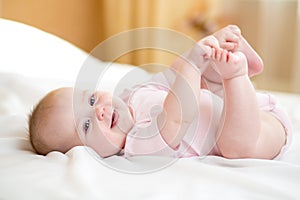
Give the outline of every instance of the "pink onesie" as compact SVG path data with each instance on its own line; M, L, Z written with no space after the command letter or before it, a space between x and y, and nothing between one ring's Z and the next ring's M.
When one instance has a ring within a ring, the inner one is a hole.
M173 149L169 147L160 134L156 119L158 115L162 110L164 100L168 92L169 85L165 77L161 72L152 78L149 82L137 86L131 90L125 91L120 97L133 108L134 112L133 112L135 124L127 136L124 151L124 156L127 157L142 155L168 156L173 157L186 157L212 155L221 155L216 144L216 136L219 126L223 106L223 102L220 97L205 89L200 90L201 94L202 106L199 106L200 115L192 123L188 129L185 136L176 149ZM276 158L279 158L286 150L290 143L291 131L290 124L284 112L279 107L279 106L272 95L265 93L257 93L258 102L261 109L270 112L281 121L286 131L287 137L287 141L281 152Z

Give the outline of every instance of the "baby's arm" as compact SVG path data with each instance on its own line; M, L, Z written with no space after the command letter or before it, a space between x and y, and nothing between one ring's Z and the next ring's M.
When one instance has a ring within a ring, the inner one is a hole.
M217 39L213 36L212 35L204 38L199 41L190 49L182 55L176 58L176 60L171 64L170 68L175 71L178 71L181 66L185 63L187 62L187 60L197 67L201 72L202 73L207 69L209 64L210 64L210 60L203 56L203 52L204 50L209 51L213 50L213 52L215 48L219 48L219 43ZM213 48L210 50L211 47L215 47Z
M246 157L265 158L271 159L279 152L284 143L284 131L280 123L274 117L267 113L259 110L255 90L247 74L248 70L246 57L243 53L239 52L232 53L225 50L216 50L215 54L212 58L215 62L215 67L222 78L224 89L224 107L222 119L223 119L222 125L219 130L219 135L217 143L222 155L229 158L242 158Z
M198 69L194 64L195 54L198 60L204 63L208 62L206 58L210 57L214 50L214 48L217 48L218 44L215 38L209 35L209 37L202 39L194 49L188 54L186 56L187 61L185 61L181 58L173 69L176 73L176 77L174 82L171 87L163 105L164 111L158 117L158 125L162 136L166 142L171 148L175 149L178 145L184 136L188 128L194 119L198 116L199 112L200 91L201 73L201 69Z

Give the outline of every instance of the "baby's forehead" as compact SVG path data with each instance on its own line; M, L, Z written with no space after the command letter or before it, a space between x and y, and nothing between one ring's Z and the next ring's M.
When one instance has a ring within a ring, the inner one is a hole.
M54 101L53 103L49 108L48 116L47 117L48 122L47 124L49 125L48 128L54 129L59 132L62 132L72 134L75 132L74 116L73 111L71 100L73 99L69 98L64 98Z
M60 116L61 116L65 117L66 115L71 116L70 114L72 107L72 89L66 88L61 88L63 89L58 89L53 91L47 95L43 101L41 102L43 106L45 111L43 112L48 113L48 118L54 118Z
M85 102L86 98L87 98L96 93L100 91L98 91L93 90L84 88L60 88L50 93L49 98L49 103L56 106L57 107L62 107L67 106L65 107L72 105L76 107L77 105L80 106Z

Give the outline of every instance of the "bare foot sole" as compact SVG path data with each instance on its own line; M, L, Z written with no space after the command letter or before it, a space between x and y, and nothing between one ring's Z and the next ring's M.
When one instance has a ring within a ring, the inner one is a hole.
M245 38L241 37L240 44L239 48L236 50L242 52L246 55L248 64L248 74L250 77L261 73L263 71L264 65L263 67L263 62L261 58L256 52L250 45L246 40Z

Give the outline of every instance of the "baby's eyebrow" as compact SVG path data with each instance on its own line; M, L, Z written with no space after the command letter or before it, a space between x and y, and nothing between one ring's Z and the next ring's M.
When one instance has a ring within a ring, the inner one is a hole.
M88 90L77 90L73 97L73 108L75 105L75 108L80 105L83 105L85 101L86 95L87 97Z
M89 90L81 90L76 92L78 92L78 94L75 98L77 103L75 103L80 105L78 105L77 105L77 109L75 110L81 109L81 106L79 106L83 104L84 104L86 97L90 92ZM75 127L76 127L79 125L80 116L79 116L75 114L74 117L75 123ZM76 129L77 132L77 128L74 128Z
M84 103L85 98L87 94L87 90L85 90L84 92L83 90L81 101L81 103Z
M84 102L86 98L86 96L91 92L88 90L84 90L82 93L81 103L85 103Z

